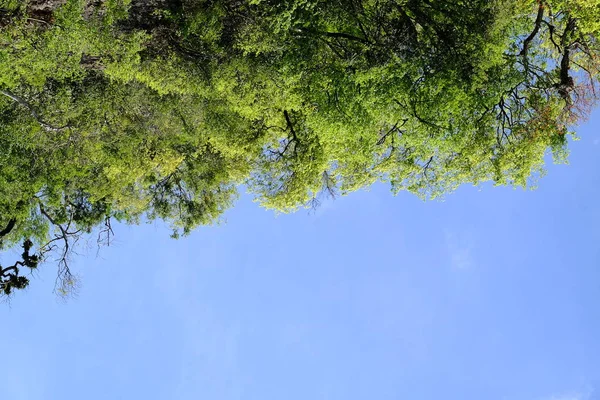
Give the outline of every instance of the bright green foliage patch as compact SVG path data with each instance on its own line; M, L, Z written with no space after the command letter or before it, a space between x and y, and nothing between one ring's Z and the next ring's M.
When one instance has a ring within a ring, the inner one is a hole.
M245 185L263 206L286 212L317 203L320 195L346 194L378 181L389 182L394 193L406 190L424 198L434 198L465 184L487 182L528 187L542 174L545 155L551 150L557 160L565 160L567 139L573 126L587 114L593 102L598 71L600 2L593 0L342 0L330 1L308 0L55 0L20 2L4 0L0 8L0 237L3 247L24 246L23 259L1 269L0 289L5 294L27 285L18 268L34 268L50 253L59 253L59 291L66 292L75 283L67 265L69 250L80 235L96 231L100 242L110 239L112 219L132 223L159 218L170 222L176 235L189 233L196 225L215 223L236 198L238 185Z

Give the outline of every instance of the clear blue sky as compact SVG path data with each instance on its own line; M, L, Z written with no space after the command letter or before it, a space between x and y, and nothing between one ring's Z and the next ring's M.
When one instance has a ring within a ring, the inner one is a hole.
M600 112L579 130L581 140L572 144L570 166L552 166L536 191L464 187L441 202L423 202L406 193L393 198L384 185L331 202L316 212L276 216L243 197L222 226L199 229L188 238L173 242L164 226L117 227L117 245L75 262L84 282L78 298L62 304L52 293L55 269L48 265L27 292L15 295L11 307L0 306L2 354L2 400L98 400L126 399L295 400L338 399L585 400L600 399L600 136Z

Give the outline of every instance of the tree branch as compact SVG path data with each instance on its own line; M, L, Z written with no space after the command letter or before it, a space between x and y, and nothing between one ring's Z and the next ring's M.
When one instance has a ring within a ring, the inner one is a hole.
M16 102L20 105L27 109L40 125L42 128L48 132L58 132L63 130L69 127L69 124L62 127L57 127L50 124L44 121L33 107L24 99L7 90L0 90L0 94L1 94L11 99Z
M335 38L341 38L366 44L372 44L368 39L355 36L351 34L340 32L336 32L320 31L309 28L299 28L295 31L302 33L308 33L320 36L323 36Z
M560 66L560 81L558 88L559 94L569 105L571 102L569 95L570 90L574 87L574 83L573 79L570 75L570 49L572 44L568 43L570 34L576 29L576 19L570 18L561 37L561 43L563 50Z
M533 30L527 38L523 42L523 47L519 55L526 58L529 47L531 43L535 38L539 31L543 20L544 10L544 3L540 2L539 4L537 16L535 21L535 25Z
M0 238L4 237L5 236L11 232L14 227L16 223L16 219L15 218L11 218L8 223L6 227L0 231Z

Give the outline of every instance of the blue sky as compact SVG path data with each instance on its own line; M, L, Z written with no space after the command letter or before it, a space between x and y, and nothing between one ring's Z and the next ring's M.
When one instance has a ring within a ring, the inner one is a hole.
M600 112L578 130L581 140L573 143L569 166L552 166L536 191L464 187L442 201L423 202L405 193L394 198L383 184L326 204L319 211L276 216L243 196L221 226L202 228L180 241L170 240L168 230L160 224L116 228L117 242L96 258L94 249L74 262L83 282L78 298L63 303L52 294L55 269L48 265L25 293L17 293L10 306L1 307L3 355L1 400L62 399L203 399L220 400L407 399L600 400L600 139L596 132L600 124Z

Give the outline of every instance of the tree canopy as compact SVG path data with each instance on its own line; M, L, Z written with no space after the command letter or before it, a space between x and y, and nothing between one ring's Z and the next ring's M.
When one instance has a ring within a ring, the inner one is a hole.
M378 181L390 183L393 192L406 191L431 199L466 183L479 184L483 182L528 187L543 173L544 159L549 150L557 161L566 160L568 138L577 122L586 117L595 100L600 50L600 0L28 0L0 0L0 241L3 249L24 248L14 265L0 265L0 290L5 296L28 285L27 271L46 259L58 259L58 292L68 292L74 281L68 262L69 253L81 235L96 234L101 245L111 238L111 221L134 223L161 218L171 224L174 236L186 234L199 225L213 223L234 203L239 185L244 185L263 206L285 212L317 204L321 195L343 195Z

